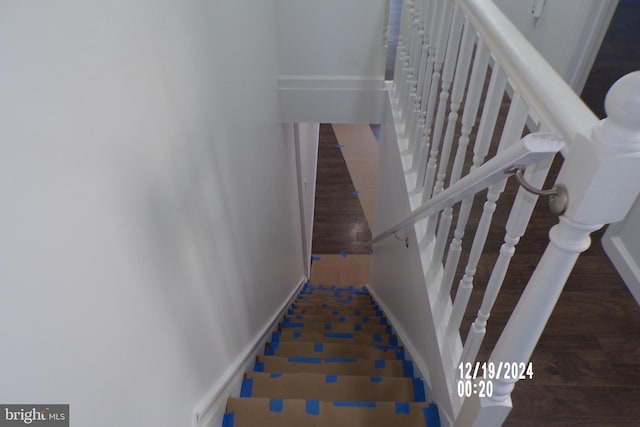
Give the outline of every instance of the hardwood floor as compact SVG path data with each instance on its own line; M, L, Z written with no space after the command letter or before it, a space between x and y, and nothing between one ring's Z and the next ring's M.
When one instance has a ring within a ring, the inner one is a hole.
M640 420L640 309L603 251L600 241L604 229L592 235L592 247L580 257L543 333L531 359L534 365L534 380L518 382L512 396L514 407L504 426L638 426ZM362 244L370 234L356 198L350 197L354 190L330 127L324 124L321 128L320 154L313 249L314 253L337 253L341 250L351 253L367 253ZM603 116L604 95L616 79L631 71L640 69L640 2L621 0L581 97L598 115ZM489 320L488 333L479 355L479 361L487 358L548 241L548 229L558 221L549 212L544 203L539 203L527 232L519 244L511 266L509 275ZM484 288L504 238L504 228L493 227L474 281L475 288L463 326L464 337L479 308ZM504 224L517 187L510 181L496 211L494 224ZM547 185L553 182L561 165L561 160L556 158ZM474 225L470 222L465 242L468 251ZM476 200L474 209L481 209L481 201Z
M338 141L330 124L321 124L319 137L318 168L316 187L312 249L312 254L338 254L342 252L349 254L369 254L368 249L363 245L371 239L371 233L358 197L353 193L356 191L340 148L338 148Z

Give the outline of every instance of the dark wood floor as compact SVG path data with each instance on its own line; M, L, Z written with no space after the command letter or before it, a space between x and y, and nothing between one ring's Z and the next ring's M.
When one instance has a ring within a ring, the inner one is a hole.
M578 261L531 359L534 365L534 380L518 382L512 397L514 406L505 426L640 426L640 310L601 247L602 230L593 234L593 245ZM316 224L314 228L314 253L336 253L341 250L365 251L353 238L353 229L364 230L361 225L366 223L361 209L356 209L351 196L353 189L344 161L335 148L336 142L330 127L323 126L321 132L321 149L316 206ZM581 97L598 115L603 116L604 95L616 79L631 71L640 70L640 5L638 1L622 0ZM487 358L548 241L548 229L558 221L540 202L527 232L518 246L509 275L490 318L487 337L480 351L479 360ZM474 281L475 289L462 328L465 335L479 307L484 288L504 238L504 227L493 227ZM496 211L494 224L504 224L517 188L514 183L509 183ZM561 160L556 158L548 184L554 181L561 164ZM467 236L473 236L473 221L467 231ZM482 201L475 201L474 210L480 209ZM470 246L470 238L466 237L465 246Z
M592 234L592 247L580 257L532 357L536 374L533 381L519 381L513 394L514 408L505 426L640 426L640 309L604 252L600 242L604 229ZM615 81L629 72L640 70L640 1L621 0L581 96L587 105L600 117L604 117L604 99L607 91ZM556 221L545 208L538 207L533 221L519 246L512 270L512 280L499 298L490 321L492 330L483 349L486 356L490 345L495 342L527 279L537 262L539 250L547 241L547 228ZM552 171L553 181L560 166L560 161L556 161Z
M318 166L315 201L312 254L338 254L342 252L349 254L369 254L368 249L363 245L371 239L371 233L359 200L358 196L354 194L356 190L352 181L341 150L338 146L338 141L330 124L321 124L319 139Z

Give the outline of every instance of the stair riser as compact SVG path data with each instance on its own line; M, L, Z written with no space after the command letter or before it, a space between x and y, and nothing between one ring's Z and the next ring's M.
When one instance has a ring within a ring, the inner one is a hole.
M317 357L346 358L380 359L393 360L404 360L404 350L390 346L387 348L379 348L364 346L343 344L323 343L289 342L285 341L277 343L270 343L266 346L265 355L270 355L283 357L294 356Z
M279 374L257 373L247 373L242 389L241 397L265 397L279 399L314 399L330 401L337 400L378 401L394 401L405 402L424 401L424 394L422 382L414 379L385 377L372 377L296 374Z
M323 308L291 308L287 310L287 315L320 315L343 316L360 316L379 317L383 317L383 314L381 310L372 308L358 309L339 309Z
M259 356L254 366L254 372L283 373L309 373L343 375L380 376L399 377L409 378L413 376L413 367L411 361L397 361L380 359L378 360L356 360L349 362L336 362L331 359L315 358L300 358L296 357L284 358L269 356Z
M383 325L361 324L349 324L313 322L296 322L294 323L280 324L279 329L283 331L292 331L320 333L332 332L343 333L356 333L360 332L369 333L391 334L392 330L391 327Z
M387 321L382 317L356 316L345 316L323 315L316 315L305 314L301 315L285 315L282 322L312 322L335 323L362 324L369 324L387 325Z
M309 342L335 343L365 345L371 346L380 345L398 345L397 337L395 335L381 334L346 333L334 333L328 332L323 334L317 333L308 333L304 334L300 332L283 331L278 333L277 339L280 341L289 341L298 342L302 341Z
M227 424L222 427L249 427L318 426L345 427L389 427L393 426L416 427L435 426L436 422L431 422L437 415L434 407L424 403L397 404L392 402L368 402L357 405L352 402L329 401L311 402L296 399L282 401L260 398L242 399L234 398L229 400L227 411L234 414L226 419Z

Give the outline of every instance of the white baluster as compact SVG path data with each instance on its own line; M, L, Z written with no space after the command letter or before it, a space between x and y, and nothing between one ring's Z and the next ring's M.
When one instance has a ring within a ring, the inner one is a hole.
M506 178L500 182L490 187L480 220L477 227L464 276L459 283L450 320L448 327L449 333L457 332L459 328L473 288L473 281L478 263L484 247L497 202L506 185ZM498 149L498 153L508 144L518 139L522 132L527 115L521 100L518 96L510 109L506 124L501 137ZM474 156L474 162L477 161L479 166L483 161L485 157ZM485 142L480 147L489 143Z
M464 93L469 76L469 72L476 34L474 28L466 20L463 32L451 96L450 110L445 135L445 141L453 141L459 115L458 112L463 99ZM452 175L450 181L450 185L456 182L461 176L464 161L463 157L456 155L452 171ZM466 151L466 144L463 150Z
M518 192L506 224L506 232L503 244L500 249L498 258L491 273L477 316L468 333L460 360L462 362L470 362L475 361L478 352L486 333L486 324L503 283L512 257L515 252L515 248L524 233L532 215L538 196L520 188ZM529 167L524 176L528 183L537 188L542 188L546 178L553 159L551 158Z
M550 242L523 292L492 353L489 361L497 365L501 362L516 363L527 363L580 253L590 247L590 233L608 223L620 221L624 218L640 192L640 99L640 72L634 72L622 78L611 88L606 99L606 110L610 116L593 129L591 134L578 134L570 147L557 180L566 186L569 197L567 211L549 233ZM492 397L481 398L473 396L465 400L456 421L456 426L475 426L502 425L511 408L510 395L516 379L498 378L494 381L494 393Z
M461 11L456 7L454 12L446 52L446 56L442 76L442 85L432 139L432 143L440 145L443 127L446 114L447 104L449 100L449 90L452 84L460 45L460 41L464 22L464 17ZM442 144L438 173L434 191L434 195L438 195L444 186L444 179L449 163L449 156L451 149L453 136L451 134L451 138L445 138Z

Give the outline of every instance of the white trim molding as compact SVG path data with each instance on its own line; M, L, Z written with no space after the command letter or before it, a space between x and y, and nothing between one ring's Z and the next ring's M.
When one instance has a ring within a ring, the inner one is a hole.
M265 326L245 348L238 356L236 360L213 385L205 396L196 406L194 410L192 422L192 427L217 427L221 425L227 401L230 396L239 395L242 380L244 373L250 370L258 354L262 351L264 346L277 326L278 322L295 297L307 278L302 278L279 308L275 311L270 320Z

